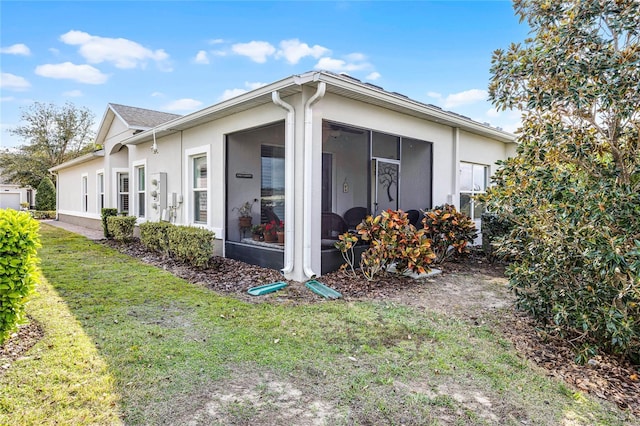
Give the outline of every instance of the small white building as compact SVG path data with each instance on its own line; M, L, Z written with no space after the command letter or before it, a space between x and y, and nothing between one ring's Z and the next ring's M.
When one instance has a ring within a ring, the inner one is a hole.
M320 71L295 75L182 117L110 103L101 122L96 142L105 148L50 169L58 175L58 220L99 228L101 207L112 207L138 217L139 222L165 220L180 224L205 227L216 232L218 255L282 270L286 278L300 281L336 269L343 261L333 246L336 236L358 222L366 212L376 214L386 209L419 210L451 202L479 222L480 206L475 206L470 197L485 190L497 162L515 153L514 135L344 75ZM283 244L252 241L248 228L240 227L237 209L247 202L252 204L252 224L284 221L285 237Z
M35 206L35 193L37 192L30 187L25 187L16 184L2 183L0 181L0 209L10 208L16 210L21 210L22 206L22 203L26 203L27 208Z

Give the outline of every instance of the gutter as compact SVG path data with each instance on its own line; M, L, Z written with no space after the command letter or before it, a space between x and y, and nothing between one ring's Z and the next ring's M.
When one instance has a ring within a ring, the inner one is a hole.
M278 91L272 91L272 97L273 103L281 107L287 111L285 138L285 223L284 266L281 272L285 275L289 274L293 271L294 265L294 242L295 220L294 208L295 196L295 177L294 173L295 157L295 111L292 106L281 99Z
M311 215L312 187L312 166L313 162L312 151L313 143L312 139L313 133L313 112L311 107L324 96L326 89L326 83L321 80L318 84L316 93L305 103L304 118L304 195L303 215L304 219L303 242L303 272L309 278L314 278L316 275L311 268L311 223L310 219Z
M48 169L49 172L53 173L66 168L72 166L84 163L92 160L99 157L104 157L104 149L92 152L68 161L55 166Z

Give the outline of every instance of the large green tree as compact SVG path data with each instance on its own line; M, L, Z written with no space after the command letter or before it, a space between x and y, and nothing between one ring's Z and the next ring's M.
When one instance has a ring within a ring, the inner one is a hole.
M94 115L90 110L67 103L61 106L37 102L22 111L20 125L9 131L13 135L19 136L24 142L17 152L7 152L0 154L0 162L4 179L7 181L36 188L44 177L49 175L48 169L92 150Z
M577 344L578 360L584 361L599 348L640 359L640 197L640 3L636 0L514 0L516 15L531 26L531 38L494 53L489 97L498 108L516 108L523 111L516 158L504 162L487 197L489 207L508 217L516 226L499 248L515 260L507 270L519 305Z

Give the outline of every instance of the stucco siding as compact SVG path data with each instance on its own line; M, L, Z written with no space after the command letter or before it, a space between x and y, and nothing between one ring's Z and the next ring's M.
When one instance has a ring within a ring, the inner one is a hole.
M90 218L100 218L100 213L98 207L97 180L96 170L101 169L103 164L102 157L97 159L83 163L74 167L70 167L58 173L58 210L68 215L75 215ZM83 194L82 181L83 175L86 175L87 181L87 212L83 208Z

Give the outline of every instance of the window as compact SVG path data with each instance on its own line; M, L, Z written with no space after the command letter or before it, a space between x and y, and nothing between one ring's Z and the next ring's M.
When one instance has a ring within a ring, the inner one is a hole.
M193 176L193 213L194 214L193 219L195 223L207 223L207 207L208 203L207 178L207 158L205 155L192 158Z
M102 213L101 212L104 207L104 173L98 173L97 176L97 182L98 204L98 213Z
M485 193L488 181L489 171L488 166L469 163L460 163L460 211L466 214L474 220L479 221L484 210L484 205L475 201L472 197Z
M284 146L279 146L261 145L261 216L262 214L261 222L269 222L270 216L267 214L272 211L282 221L284 217L284 211L285 181L284 177L285 171Z
M88 176L83 174L82 179L82 211L87 213L88 209Z
M145 166L139 166L135 168L136 176L136 188L137 200L137 216L141 218L145 217L145 203L146 199L145 182Z
M129 213L129 173L118 173L118 211L121 213Z

